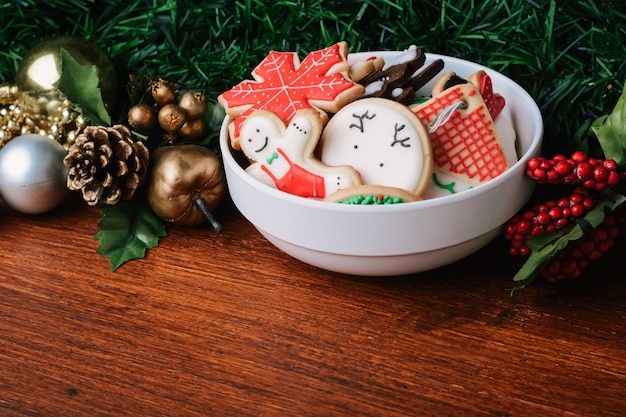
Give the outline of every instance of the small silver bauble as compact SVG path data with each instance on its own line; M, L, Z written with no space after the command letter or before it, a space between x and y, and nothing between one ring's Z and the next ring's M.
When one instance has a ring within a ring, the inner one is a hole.
M46 212L58 206L66 197L68 193L66 182L69 169L62 163L67 151L56 141L38 134L27 134L16 138L7 143L0 151L0 196L10 206L16 210L24 213L35 214Z

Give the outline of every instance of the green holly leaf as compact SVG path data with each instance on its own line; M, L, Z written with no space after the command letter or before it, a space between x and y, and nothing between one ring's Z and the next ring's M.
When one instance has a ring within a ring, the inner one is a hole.
M626 202L626 196L620 194L616 194L610 199L603 199L596 207L574 223L570 227L552 232L539 235L530 239L526 242L532 251L530 256L512 279L519 284L513 290L524 288L534 280L551 259L564 249L571 243L581 238L598 226L603 222L607 215L620 205Z
M226 113L223 107L217 103L209 102L207 105L207 110L204 117L205 121L207 125L212 131L219 132Z
M59 80L53 85L58 89L67 97L70 102L79 107L84 118L90 121L95 125L104 126L111 126L111 120L103 101L101 91L99 87L99 79L95 65L80 65L63 47L60 52L61 60L61 74Z
M599 118L590 126L593 133L597 138L604 152L606 159L614 159L622 168L626 168L626 91L620 97L615 107L612 112Z
M151 209L143 197L135 197L133 200L110 206L102 206L101 210L104 216L98 224L100 230L94 238L101 243L96 252L110 259L111 270L114 271L124 263L130 260L144 257L147 249L158 246L159 238L166 236L166 231L164 223Z

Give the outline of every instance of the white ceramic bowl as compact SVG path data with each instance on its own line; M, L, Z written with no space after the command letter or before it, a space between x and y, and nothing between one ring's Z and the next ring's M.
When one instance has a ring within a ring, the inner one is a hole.
M534 183L523 175L528 160L539 153L543 134L543 124L540 111L530 95L515 82L501 74L469 61L433 54L427 54L427 63L439 58L446 62L443 72L454 71L464 78L482 68L492 77L494 91L503 95L507 103L503 112L512 123L517 135L519 160L503 174L479 186L456 194L403 204L365 206L336 204L297 197L262 184L244 171L235 158L229 145L227 116L223 123L220 138L229 192L236 207L259 231L267 240L287 254L304 262L330 271L363 276L387 276L408 274L432 269L454 262L475 252L490 242L501 232L503 224L519 211L532 194ZM349 55L349 62L375 55L391 58L399 52L369 52ZM432 87L430 82L423 91L429 92Z

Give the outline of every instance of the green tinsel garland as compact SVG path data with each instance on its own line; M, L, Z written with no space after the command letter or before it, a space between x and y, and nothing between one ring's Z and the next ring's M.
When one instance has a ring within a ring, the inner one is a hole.
M269 50L297 51L302 55L342 40L348 41L352 51L403 49L414 43L426 51L461 57L484 64L509 76L526 88L539 104L545 117L546 129L544 150L547 155L557 148L561 153L580 146L572 140L576 130L586 122L610 111L619 96L626 77L626 15L623 6L605 0L559 1L459 1L357 0L353 1L255 0L241 1L223 0L204 2L192 0L124 0L89 1L85 0L17 0L0 4L0 82L12 83L22 55L41 39L59 34L76 35L94 41L108 51L124 80L129 73L155 75L203 90L212 98L244 79Z

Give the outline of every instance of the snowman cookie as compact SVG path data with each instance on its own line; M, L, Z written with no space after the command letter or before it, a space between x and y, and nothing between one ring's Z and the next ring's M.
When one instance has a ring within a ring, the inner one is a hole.
M391 191L399 189L405 190L417 196L421 196L427 187L431 177L433 164L428 131L415 115L405 106L392 100L380 98L364 98L348 104L333 116L324 129L320 142L318 152L321 162L330 165L350 165L360 174L363 184L390 187Z
M241 148L248 158L253 161L246 171L262 182L285 192L299 196L323 199L328 195L339 190L361 184L361 179L357 172L349 166L329 166L316 159L313 154L321 133L323 123L318 113L311 108L298 111L289 125L285 126L280 118L273 113L265 110L258 110L248 116L241 129L240 138Z

